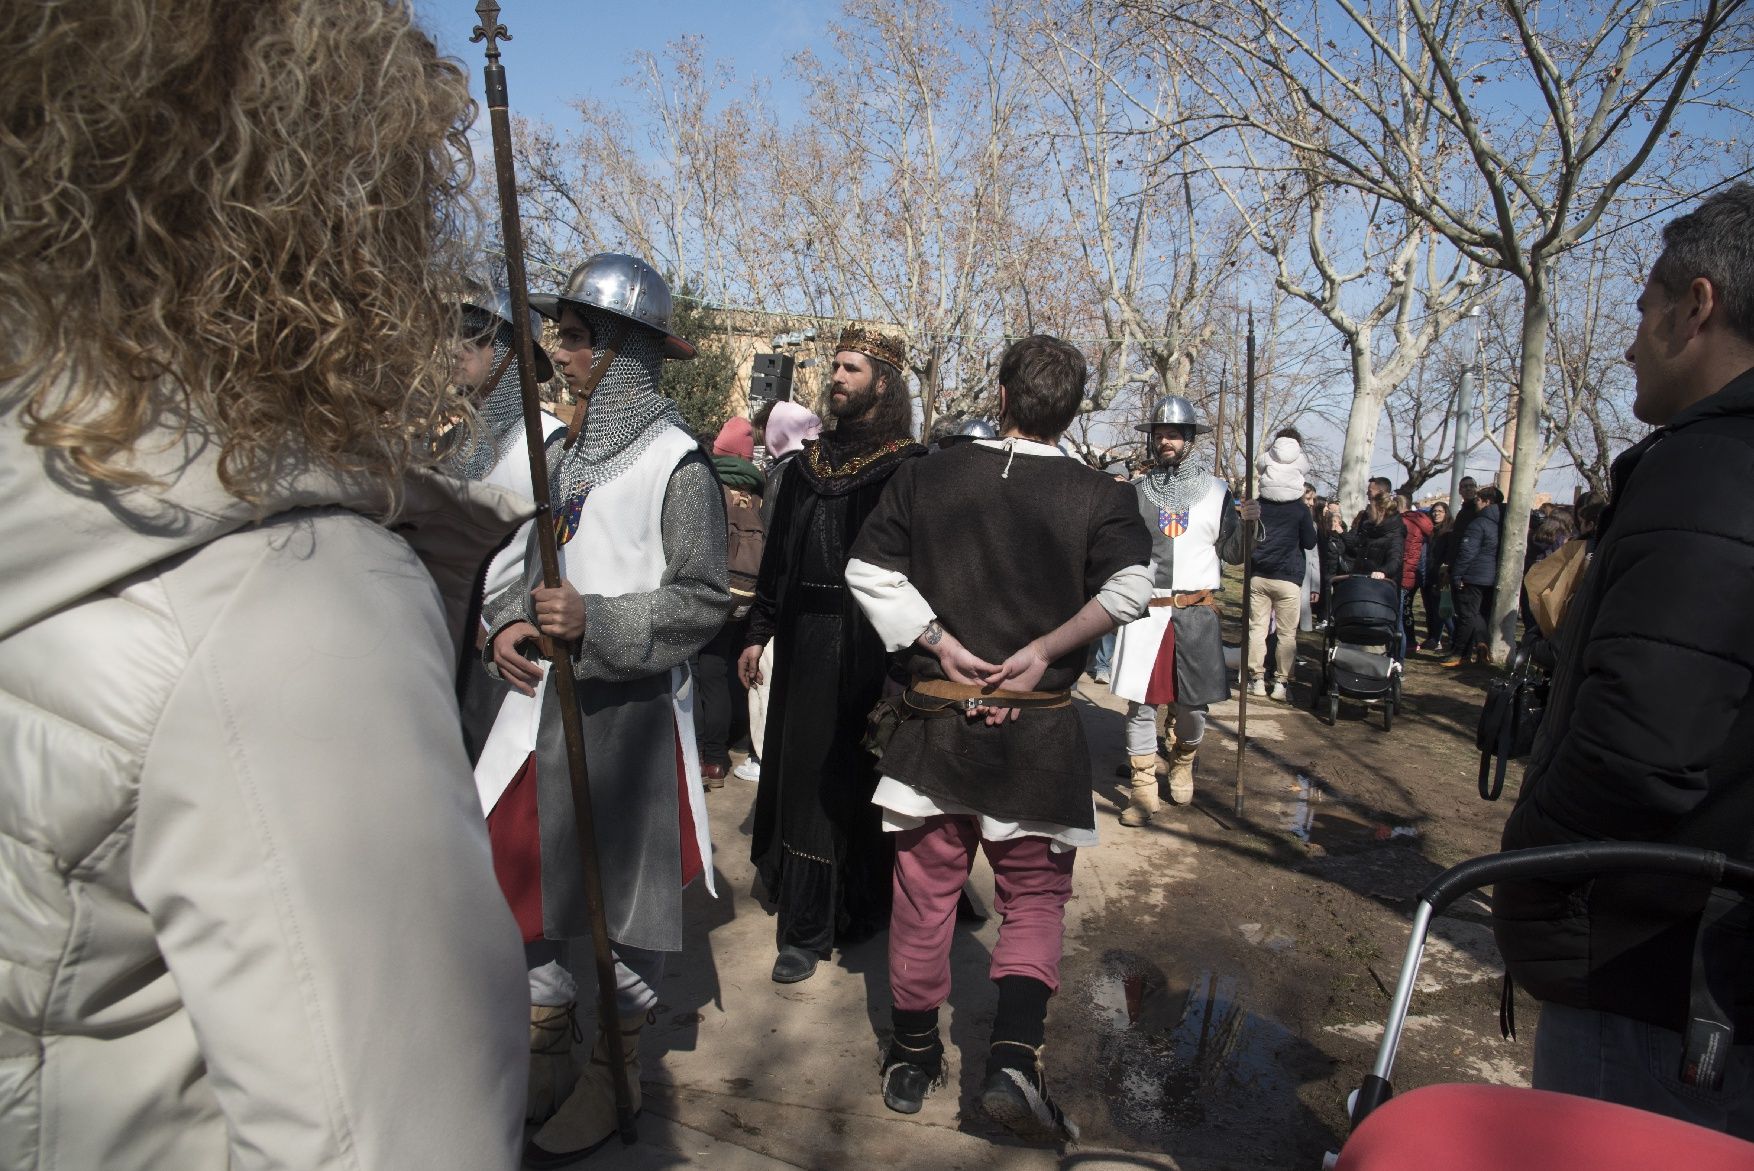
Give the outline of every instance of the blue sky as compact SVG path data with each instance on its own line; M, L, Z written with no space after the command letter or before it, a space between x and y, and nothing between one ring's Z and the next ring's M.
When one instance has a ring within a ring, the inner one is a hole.
M567 102L584 95L618 102L623 78L630 72L632 55L643 50L660 54L666 44L689 33L705 37L707 56L731 62L740 83L757 80L767 83L769 104L784 118L803 97L789 67L789 59L820 37L829 6L802 0L660 0L656 3L605 4L583 0L501 0L501 23L508 27L513 40L502 44L512 114L560 123L568 118ZM475 98L482 100L479 77L484 47L468 40L478 21L473 0L415 0L415 10L444 52L461 60L468 67Z

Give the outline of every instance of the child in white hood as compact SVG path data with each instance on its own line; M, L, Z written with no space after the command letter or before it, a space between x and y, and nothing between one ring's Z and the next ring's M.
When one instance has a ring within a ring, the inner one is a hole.
M1302 448L1300 434L1293 428L1288 427L1279 431L1270 445L1256 462L1260 478L1259 494L1262 499L1270 501L1290 501L1301 497L1309 474L1309 461Z

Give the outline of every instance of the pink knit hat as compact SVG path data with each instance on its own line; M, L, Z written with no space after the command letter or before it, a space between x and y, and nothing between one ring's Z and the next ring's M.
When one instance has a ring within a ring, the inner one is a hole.
M716 455L738 456L746 460L753 460L753 424L746 418L738 416L730 419L724 424L714 441L712 452Z
M782 400L773 404L765 426L766 447L770 456L777 458L799 449L806 440L817 438L821 432L822 421L815 413L793 402Z

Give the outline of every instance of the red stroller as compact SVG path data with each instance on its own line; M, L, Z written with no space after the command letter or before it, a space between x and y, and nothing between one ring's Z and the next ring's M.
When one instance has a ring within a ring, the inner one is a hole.
M1693 848L1633 843L1597 843L1512 851L1465 861L1436 877L1418 896L1409 942L1375 1063L1349 1104L1352 1131L1338 1157L1330 1154L1323 1165L1343 1171L1473 1171L1528 1168L1543 1171L1642 1171L1669 1166L1694 1171L1754 1171L1754 1144L1668 1117L1610 1103L1539 1090L1498 1086L1444 1085L1421 1088L1396 1098L1389 1080L1432 918L1469 892L1509 878L1570 877L1629 871L1699 878L1743 896L1754 890L1754 866L1730 860L1720 853Z

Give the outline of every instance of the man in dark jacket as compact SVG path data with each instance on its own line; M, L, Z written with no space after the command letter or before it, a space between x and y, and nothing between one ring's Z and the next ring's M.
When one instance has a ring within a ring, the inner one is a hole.
M1478 491L1479 509L1459 540L1451 572L1451 585L1456 608L1457 622L1453 655L1440 665L1451 669L1470 662L1470 652L1477 652L1478 662L1488 662L1488 618L1493 604L1502 510L1502 495L1495 485L1488 485Z
M1700 507L1700 502L1742 500L1754 478L1754 187L1736 183L1664 229L1664 249L1638 302L1641 320L1627 356L1636 376L1635 414L1659 429L1615 460L1612 493L1591 565L1559 633L1559 659L1545 721L1503 838L1504 848L1609 840L1641 840L1711 848L1754 863L1754 512L1746 507ZM1544 1003L1533 1057L1535 1086L1616 1100L1754 1139L1754 958L1746 907L1724 908L1697 882L1636 875L1498 885L1493 906L1497 938L1512 977ZM1706 959L1693 986L1697 940Z

